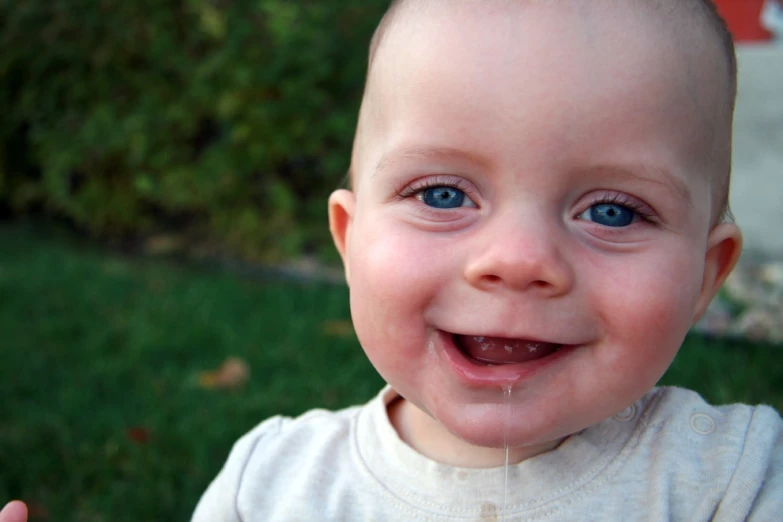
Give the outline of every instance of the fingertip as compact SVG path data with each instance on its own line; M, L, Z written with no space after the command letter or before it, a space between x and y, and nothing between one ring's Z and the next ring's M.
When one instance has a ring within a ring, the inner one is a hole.
M27 520L28 512L26 504L20 500L16 500L8 503L0 512L0 517L3 517L1 522L24 522Z

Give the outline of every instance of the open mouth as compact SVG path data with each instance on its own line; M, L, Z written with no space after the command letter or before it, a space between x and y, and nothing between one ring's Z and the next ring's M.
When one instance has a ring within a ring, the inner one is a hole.
M484 336L472 336L451 334L456 347L469 359L480 365L508 365L528 362L544 358L557 352L562 349L564 345L524 339L512 339Z

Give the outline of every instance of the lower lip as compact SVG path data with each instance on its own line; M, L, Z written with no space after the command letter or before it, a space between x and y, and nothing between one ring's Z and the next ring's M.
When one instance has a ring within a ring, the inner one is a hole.
M452 335L439 330L437 333L439 337L439 343L450 367L460 380L466 384L475 386L512 387L520 381L528 379L555 364L574 351L579 346L573 345L563 346L560 350L543 358L521 363L496 365L488 365L478 364L467 357L456 345Z

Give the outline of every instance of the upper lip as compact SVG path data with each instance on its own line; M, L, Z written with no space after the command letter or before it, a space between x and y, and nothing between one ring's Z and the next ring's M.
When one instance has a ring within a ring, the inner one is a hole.
M510 335L503 333L499 334L493 333L474 333L466 334L455 332L448 332L452 335L463 337L492 337L498 339L509 339L513 341L523 341L531 343L561 344L570 344L568 343L563 343L555 341L547 341L534 336L524 335Z
M453 336L468 337L478 337L497 338L536 343L549 344L562 346L566 346L580 344L584 344L577 342L563 342L559 340L547 340L537 336L531 335L527 335L509 334L504 332L498 333L488 333L484 332L480 333L464 333L442 330L446 333Z

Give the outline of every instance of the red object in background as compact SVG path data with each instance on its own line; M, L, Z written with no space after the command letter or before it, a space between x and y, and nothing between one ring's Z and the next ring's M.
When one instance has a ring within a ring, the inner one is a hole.
M126 434L129 439L134 442L138 444L146 444L149 440L151 436L149 429L142 427L131 427L126 430Z
M729 29L737 42L750 41L768 41L772 39L772 34L761 25L761 13L766 0L715 0L718 10L726 21Z

